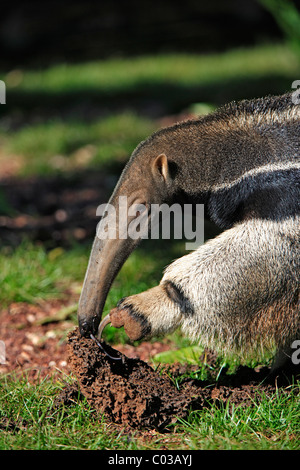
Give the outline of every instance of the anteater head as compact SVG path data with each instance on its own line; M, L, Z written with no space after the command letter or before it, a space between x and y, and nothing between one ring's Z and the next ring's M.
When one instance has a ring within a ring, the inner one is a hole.
M173 168L168 158L164 153L160 153L151 142L150 145L143 143L136 149L124 170L114 191L106 207L104 216L98 225L96 234L91 252L78 308L78 318L81 335L87 336L91 334L96 335L107 296L112 283L125 261L138 244L141 239L149 229L150 205L154 203L159 204L166 201L174 191L174 179Z

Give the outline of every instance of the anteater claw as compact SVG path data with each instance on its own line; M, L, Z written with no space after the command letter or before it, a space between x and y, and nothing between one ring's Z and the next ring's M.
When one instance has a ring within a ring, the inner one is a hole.
M102 333L106 325L110 323L111 322L110 317L108 314L101 322L98 329L97 338L92 334L90 334L90 336L96 343L103 352L112 360L122 360L122 357L114 357L109 354L105 349L101 343L100 340L101 342Z

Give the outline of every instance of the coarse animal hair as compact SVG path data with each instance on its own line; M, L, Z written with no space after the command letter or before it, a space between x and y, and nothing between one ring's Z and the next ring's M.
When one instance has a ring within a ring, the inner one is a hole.
M293 101L291 92L284 95L231 103L206 116L182 122L156 132L136 148L124 170L111 198L112 204L121 194L146 203L179 202L205 205L206 216L224 231L194 251L171 263L165 271L159 285L142 293L124 298L110 314L114 326L124 326L129 336L134 339L148 335L165 334L180 326L187 335L214 349L239 350L243 355L255 349L269 348L274 344L278 350L287 351L292 341L300 335L299 279L300 239L300 106ZM124 245L118 243L95 248L90 256L101 253L103 261L107 255L114 256L114 272L106 267L108 274L102 275L103 285L111 283L116 271L136 245L129 241ZM100 267L91 262L82 299L88 299L89 288ZM99 300L88 308L97 325L99 314L95 313ZM90 323L85 318L81 323L83 332ZM99 294L102 302L106 294ZM125 246L123 254L120 246Z

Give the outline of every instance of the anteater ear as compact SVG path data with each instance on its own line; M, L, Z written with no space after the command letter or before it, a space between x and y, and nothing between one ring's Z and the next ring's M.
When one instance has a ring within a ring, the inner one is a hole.
M168 160L166 155L165 154L161 154L155 158L152 164L152 168L154 176L157 178L157 177L162 178L164 179L166 183L170 181L170 177Z

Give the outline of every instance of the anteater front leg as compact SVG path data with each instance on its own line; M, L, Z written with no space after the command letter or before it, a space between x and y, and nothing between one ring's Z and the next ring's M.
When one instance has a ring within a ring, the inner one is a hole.
M142 293L121 299L116 307L110 313L111 322L113 326L118 327L124 326L125 331L131 340L136 340L153 336L166 334L171 332L179 326L182 318L182 313L179 306L168 294L168 292L163 285L159 285Z

